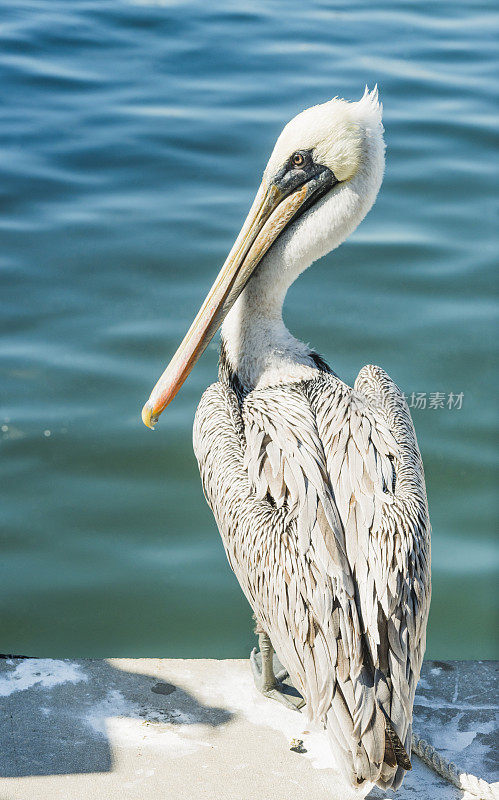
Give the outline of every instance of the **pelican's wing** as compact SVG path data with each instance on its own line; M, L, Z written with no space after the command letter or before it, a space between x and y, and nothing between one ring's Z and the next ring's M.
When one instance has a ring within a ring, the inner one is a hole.
M343 419L352 392L335 377L327 375L310 381L255 390L247 397L243 410L246 436L245 465L257 498L268 502L284 515L285 532L276 543L271 560L273 571L269 573L269 598L257 599L255 611L260 622L268 632L279 657L305 698L310 715L326 722L335 750L343 753L342 764L349 781L379 779L385 752L385 718L377 701L372 667L365 656L358 600L358 589L349 559L345 530L331 486L326 454L318 427L317 412L310 400L321 386L323 400L336 408L338 423Z
M340 382L327 379L311 384L310 401L315 413L319 433L326 457L327 468L336 505L344 526L348 561L355 581L363 634L374 669L376 699L388 716L406 750L410 755L412 708L425 647L425 635L430 599L430 533L423 467L409 410L402 393L382 369L372 366L362 368L353 391Z
M377 367L363 368L353 390L335 377L324 373L314 380L251 392L243 410L247 442L245 464L257 495L285 511L293 555L289 558L284 548L279 555L281 563L291 562L284 572L273 580L274 600L281 610L277 625L272 610L263 618L275 647L303 692L315 718L327 717L329 731L337 746L351 749L353 770L357 776L397 785L404 773L385 763L385 717L410 754L412 707L423 655L429 600L429 529L423 469L407 404L391 379Z

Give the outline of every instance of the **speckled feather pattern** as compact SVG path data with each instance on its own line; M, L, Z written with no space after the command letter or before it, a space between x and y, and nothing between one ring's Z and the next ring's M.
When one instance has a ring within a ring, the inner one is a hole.
M386 715L410 755L412 707L425 647L425 634L430 598L430 530L422 464L409 411L400 391L382 369L369 365L361 370L353 389L322 368L309 380L245 391L222 368L219 382L208 388L200 401L194 425L194 445L206 497L218 524L229 562L260 624L268 633L276 652L306 700L309 715L325 725L332 747L339 753L346 778L354 784L366 780L395 789L402 781L404 770L384 763Z

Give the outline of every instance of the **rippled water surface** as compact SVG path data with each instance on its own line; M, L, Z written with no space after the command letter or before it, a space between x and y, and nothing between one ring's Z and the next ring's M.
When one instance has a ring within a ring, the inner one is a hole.
M244 656L253 644L251 614L228 564L212 517L204 501L191 445L191 423L202 389L216 377L216 344L212 345L154 435L142 426L139 409L192 318L239 229L281 125L301 109L334 95L357 99L366 84L379 84L385 110L387 173L376 207L346 245L311 269L290 292L285 315L290 328L324 354L337 372L350 382L364 363L380 363L407 393L426 393L427 406L412 411L425 464L433 530L433 599L427 654L442 658L492 657L494 653L494 436L497 420L497 390L493 372L496 336L493 273L497 247L493 188L497 180L497 14L493 2L261 2L243 3L59 1L9 3L0 2L0 298L3 335L0 347L2 571L0 581L3 652L59 656ZM461 395L462 406L429 408L430 393Z

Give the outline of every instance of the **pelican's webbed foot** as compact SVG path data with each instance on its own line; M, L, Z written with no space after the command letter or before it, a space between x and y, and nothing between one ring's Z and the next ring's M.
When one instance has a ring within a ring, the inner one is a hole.
M259 632L259 641L260 653L255 647L250 655L250 662L256 687L265 696L280 702L289 708L298 711L305 705L304 699L290 681L288 673L279 661L274 652L270 639L266 633Z

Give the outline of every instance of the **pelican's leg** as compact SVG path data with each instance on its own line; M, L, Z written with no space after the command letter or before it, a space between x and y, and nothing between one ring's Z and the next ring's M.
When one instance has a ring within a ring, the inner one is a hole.
M265 633L261 632L259 635L259 648L261 656L261 670L260 674L261 682L261 690L264 694L278 687L278 682L273 670L273 659L274 651L269 636Z
M303 698L290 682L288 673L282 666L276 656L268 634L257 626L256 632L259 638L259 653L255 647L250 656L250 661L256 687L265 696L280 702L289 708L298 711L304 704Z

